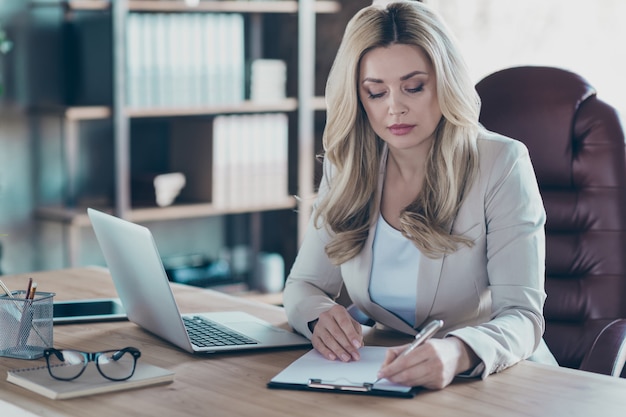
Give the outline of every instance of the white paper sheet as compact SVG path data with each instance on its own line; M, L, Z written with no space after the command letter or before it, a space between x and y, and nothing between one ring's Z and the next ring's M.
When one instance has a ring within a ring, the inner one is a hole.
M377 379L377 373L384 360L387 347L365 346L359 350L361 357L359 361L344 362L340 361L331 361L325 358L314 349L303 355L274 377L271 382L287 384L296 384L307 385L311 379L316 379L325 384L343 386L361 386L365 383L374 383ZM401 392L409 392L412 388L396 384L384 379L375 384L372 388L381 390Z

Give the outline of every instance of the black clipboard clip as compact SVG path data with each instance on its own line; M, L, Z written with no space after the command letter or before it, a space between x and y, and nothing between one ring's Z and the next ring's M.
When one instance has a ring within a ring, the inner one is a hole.
M312 379L314 378L308 380L307 386L310 388L316 389L337 390L342 391L365 392L370 392L373 388L374 384L372 383L365 382L361 384L352 385L348 385L331 383L324 382L320 379Z

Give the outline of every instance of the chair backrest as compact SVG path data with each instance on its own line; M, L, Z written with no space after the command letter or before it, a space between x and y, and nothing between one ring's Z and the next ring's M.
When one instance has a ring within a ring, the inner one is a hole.
M546 320L545 341L562 366L578 368L597 336L607 324L618 318L626 318L626 151L623 128L616 110L596 97L596 91L580 76L562 69L547 67L516 67L494 73L481 80L476 87L482 101L480 121L488 129L522 141L529 149L547 214L546 233L546 286L547 298L544 311Z

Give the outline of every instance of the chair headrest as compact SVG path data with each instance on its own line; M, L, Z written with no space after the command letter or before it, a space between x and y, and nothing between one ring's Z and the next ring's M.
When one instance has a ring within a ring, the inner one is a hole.
M486 77L478 83L476 87L482 102L480 121L488 129L522 141L529 149L538 177L543 185L556 185L571 184L570 172L574 149L573 145L576 114L584 102L595 96L596 92L585 79L574 73L560 68L525 66L501 70Z

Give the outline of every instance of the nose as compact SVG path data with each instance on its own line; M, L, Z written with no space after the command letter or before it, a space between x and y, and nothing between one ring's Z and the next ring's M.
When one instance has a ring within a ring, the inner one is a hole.
M408 110L407 106L400 100L399 100L397 96L393 94L392 93L389 97L389 113L391 116L395 116L402 115L406 114Z
M407 110L405 109L396 109L392 107L390 107L389 112L390 115L395 116L399 115L403 115L407 113Z

